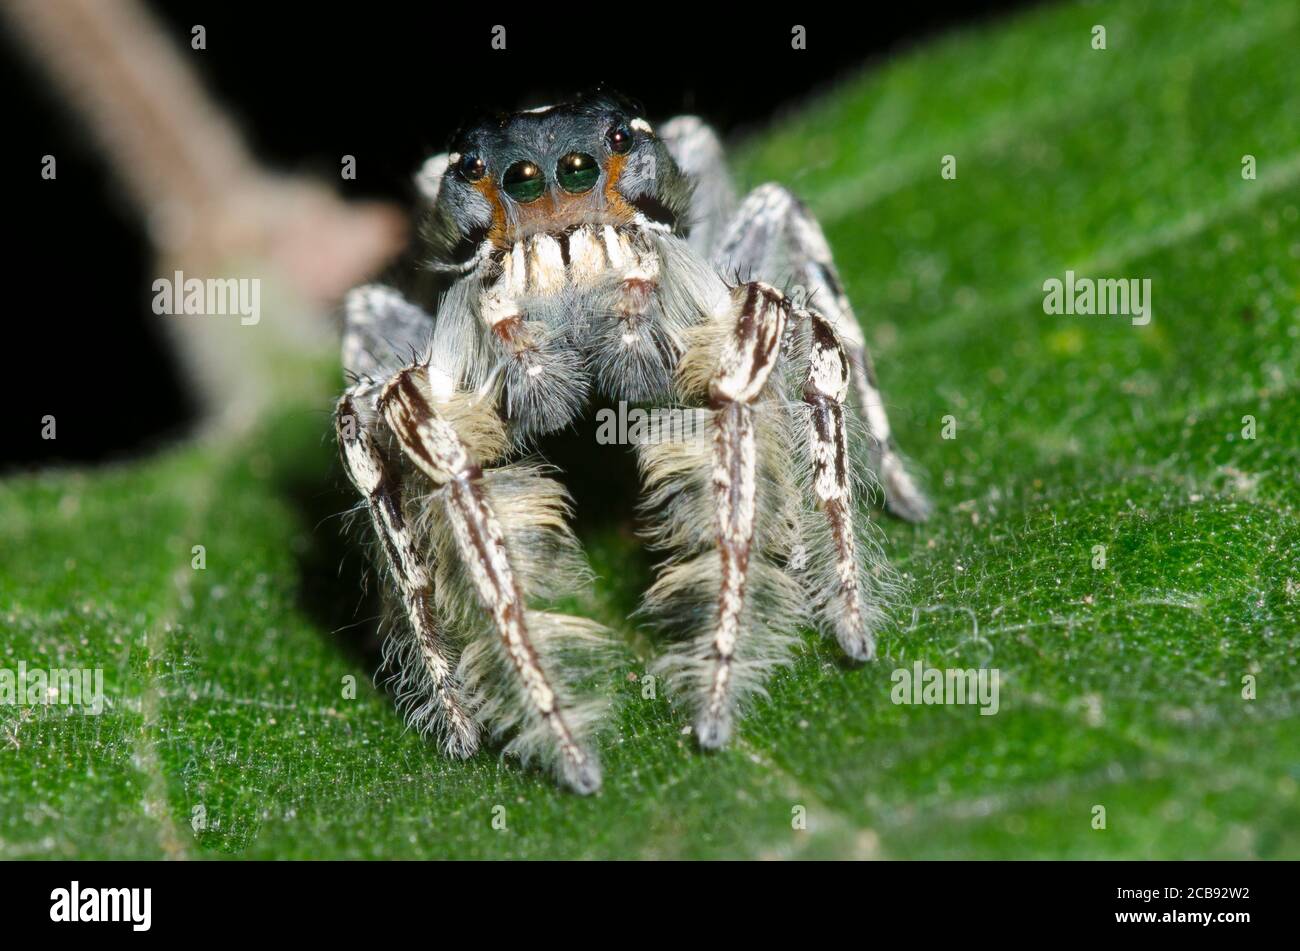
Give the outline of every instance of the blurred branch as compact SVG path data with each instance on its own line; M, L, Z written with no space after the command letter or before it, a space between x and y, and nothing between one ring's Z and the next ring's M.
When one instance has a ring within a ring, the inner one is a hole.
M345 204L320 182L272 173L257 164L232 120L207 95L195 71L147 9L136 0L7 0L0 6L16 34L73 112L84 122L143 217L162 268L180 267L206 276L233 263L267 277L289 298L263 333L215 332L212 321L171 320L171 333L212 409L223 408L252 382L246 360L286 348L309 349L332 340L332 330L320 314L350 286L375 273L403 247L406 231L405 217L392 206L380 203Z

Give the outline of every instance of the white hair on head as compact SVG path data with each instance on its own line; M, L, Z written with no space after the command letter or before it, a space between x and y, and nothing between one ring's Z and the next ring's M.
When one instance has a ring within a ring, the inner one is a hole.
M442 180L448 168L460 159L459 153L442 153L431 157L423 163L415 176L416 186L424 200L431 204L436 203L440 194Z

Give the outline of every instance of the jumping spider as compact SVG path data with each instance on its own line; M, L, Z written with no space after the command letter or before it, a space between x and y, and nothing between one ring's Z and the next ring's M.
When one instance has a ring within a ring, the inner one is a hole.
M382 284L357 288L346 298L343 361L353 382L337 405L337 429L343 462L374 524L391 610L387 658L397 672L398 696L410 720L456 758L474 754L482 731L514 735L506 750L544 761L579 793L598 789L602 773L589 736L600 706L577 698L572 682L604 635L600 625L547 609L555 598L587 582L585 561L569 525L570 495L533 453L539 438L587 417L593 398L703 409L709 420L704 438L637 446L651 544L669 552L642 609L684 637L654 668L693 703L697 741L708 749L726 744L737 708L785 658L803 620L834 634L849 658L869 660L890 575L857 500L877 477L890 510L907 519L923 519L928 505L897 453L863 339L817 221L784 187L764 184L737 205L717 136L696 117L678 117L655 131L634 105L612 93L598 92L558 106L494 117L461 130L448 153L427 160L416 179L424 200L422 288L404 294ZM804 295L796 299L749 275L785 279Z

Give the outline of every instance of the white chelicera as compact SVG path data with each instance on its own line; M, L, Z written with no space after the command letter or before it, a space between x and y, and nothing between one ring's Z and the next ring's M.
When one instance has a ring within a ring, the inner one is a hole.
M607 642L601 626L547 607L590 581L586 564L569 524L571 502L555 471L534 455L540 438L590 414L596 399L701 408L710 414L704 437L638 445L649 543L669 553L643 605L674 636L656 666L693 707L697 737L705 748L726 744L737 712L787 654L802 621L811 621L835 636L848 656L869 661L891 577L862 506L866 488L878 478L888 507L905 518L922 519L928 507L895 447L864 343L817 222L784 188L767 184L736 203L717 136L693 116L675 119L656 131L630 103L605 93L474 124L457 133L451 152L426 161L416 178L424 199L421 268L405 293L381 284L355 289L346 300L343 360L353 383L337 405L337 429L343 462L370 515L390 598L389 660L398 674L397 694L411 721L455 757L471 756L485 732L510 738L506 750L543 761L580 793L598 789L601 773L591 734L603 706L573 687ZM755 276L800 288L793 298Z

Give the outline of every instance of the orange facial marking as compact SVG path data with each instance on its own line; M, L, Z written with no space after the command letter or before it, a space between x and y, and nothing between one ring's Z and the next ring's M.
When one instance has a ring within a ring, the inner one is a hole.
M473 187L487 200L492 210L492 222L489 232L489 237L495 245L503 245L506 228L506 213L498 192L497 186L490 176L485 176L479 180L473 183Z
M635 214L635 209L629 206L616 187L626 164L626 156L616 153L611 155L605 166L606 175L604 193L607 206L613 210L621 220L630 220Z
M497 248L507 249L522 236L544 232L557 232L573 226L585 224L624 224L635 217L636 211L618 191L617 185L626 163L626 156L613 154L604 165L605 185L602 192L592 191L580 194L558 193L550 188L534 201L513 206L513 214L509 213L495 181L489 175L471 184L488 202L493 212L488 237Z

